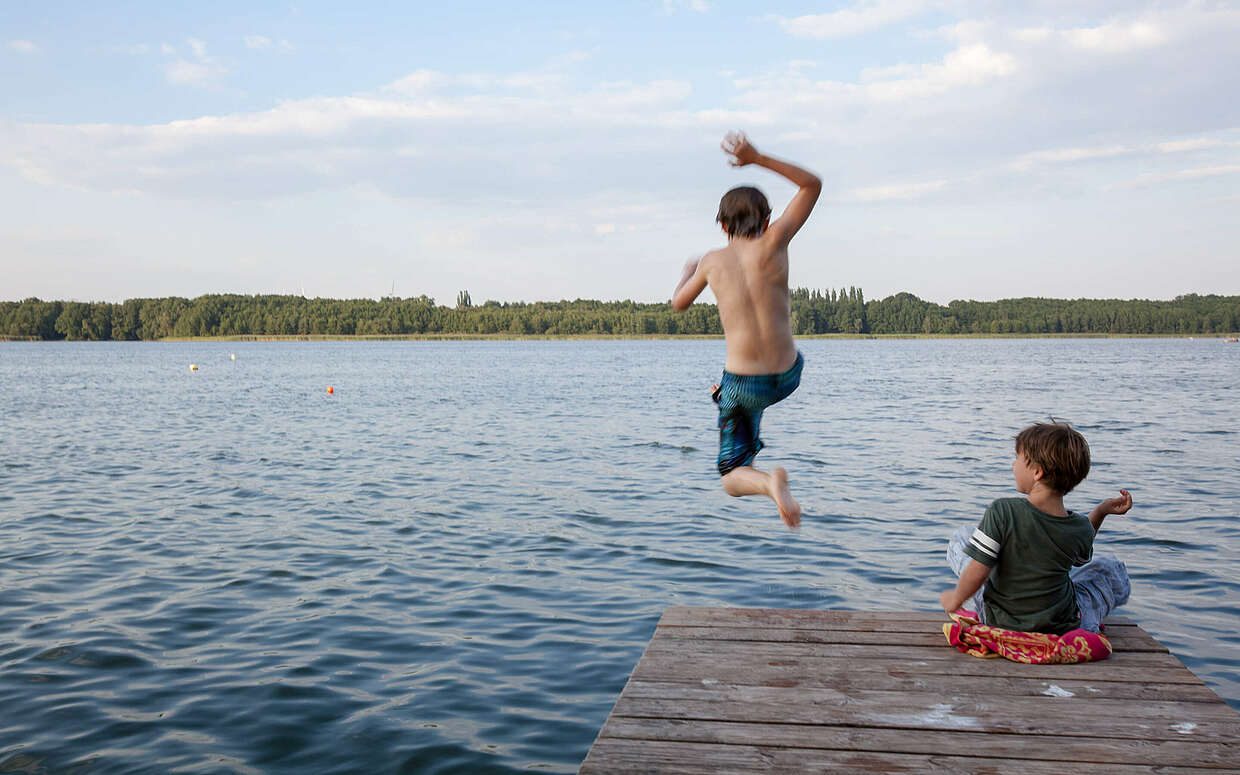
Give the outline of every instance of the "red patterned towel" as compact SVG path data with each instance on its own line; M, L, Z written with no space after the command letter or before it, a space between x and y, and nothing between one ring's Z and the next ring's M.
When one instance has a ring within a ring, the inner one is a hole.
M979 623L975 612L960 610L950 615L954 622L943 624L943 631L949 643L965 653L982 658L1003 657L1013 661L1030 664L1061 664L1096 661L1108 658L1112 652L1111 643L1106 636L1079 628L1060 635L1015 631L993 627Z

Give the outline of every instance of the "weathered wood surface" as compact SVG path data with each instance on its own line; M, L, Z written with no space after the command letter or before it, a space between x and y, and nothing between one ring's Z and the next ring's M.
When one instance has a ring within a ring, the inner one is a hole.
M584 773L929 772L942 773L1092 773L1181 775L1240 771L1240 717L1160 644L1126 617L1111 617L1106 630L1115 651L1109 660L1091 664L1033 666L963 655L946 643L941 631L943 614L669 607L580 770Z

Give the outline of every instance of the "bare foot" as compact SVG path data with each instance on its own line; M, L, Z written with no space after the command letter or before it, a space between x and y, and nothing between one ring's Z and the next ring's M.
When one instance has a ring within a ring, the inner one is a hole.
M770 496L776 503L781 518L790 529L798 528L800 522L801 508L790 492L786 470L781 467L777 467L772 470L771 477L771 489Z

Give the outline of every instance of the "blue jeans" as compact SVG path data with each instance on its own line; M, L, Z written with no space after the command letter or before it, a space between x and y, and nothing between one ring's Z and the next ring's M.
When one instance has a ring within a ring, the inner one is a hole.
M1076 600L1081 616L1081 628L1094 632L1101 632L1101 623L1110 612L1129 601L1131 587L1125 565L1112 555L1096 556L1085 565L1071 568L1069 575L1075 589ZM958 578L971 559L963 550L974 530L974 525L965 525L957 529L950 538L947 553L947 561ZM985 624L984 586L961 607L977 611L980 621Z

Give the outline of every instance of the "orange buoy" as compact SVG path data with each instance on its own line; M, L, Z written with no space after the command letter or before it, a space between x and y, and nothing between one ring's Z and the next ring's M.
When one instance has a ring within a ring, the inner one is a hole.
M326 392L329 394L334 394L334 387L330 385L326 387Z

